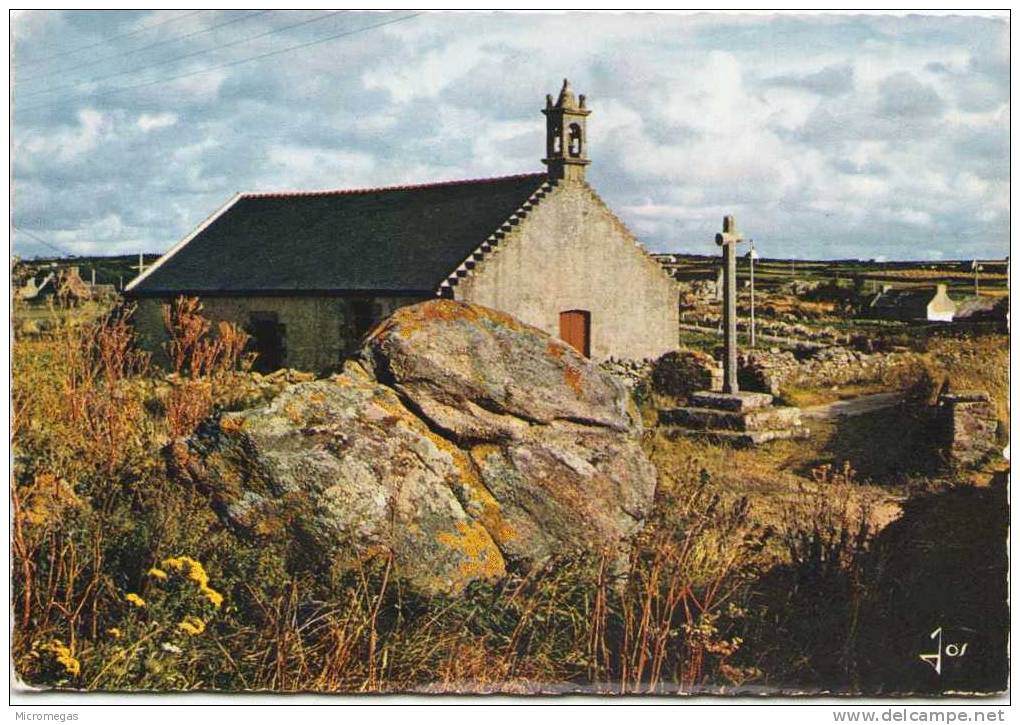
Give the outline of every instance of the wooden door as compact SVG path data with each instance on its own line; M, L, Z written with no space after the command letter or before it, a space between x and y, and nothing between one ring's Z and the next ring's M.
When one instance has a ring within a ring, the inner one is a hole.
M571 310L560 313L560 338L572 346L585 357L590 357L590 312L583 310Z

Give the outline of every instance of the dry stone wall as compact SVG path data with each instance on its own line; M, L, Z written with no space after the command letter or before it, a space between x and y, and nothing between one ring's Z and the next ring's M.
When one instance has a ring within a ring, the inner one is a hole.
M910 353L878 353L870 354L839 346L834 346L813 350L804 350L796 353L775 348L747 351L740 355L738 361L738 378L741 388L780 395L783 387L789 385L801 387L824 387L882 381L890 373L912 360Z

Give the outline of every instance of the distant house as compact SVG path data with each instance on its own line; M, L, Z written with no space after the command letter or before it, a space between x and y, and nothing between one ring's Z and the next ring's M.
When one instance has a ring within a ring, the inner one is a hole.
M37 282L37 277L33 275L26 280L23 285L16 289L14 294L16 299L27 301L33 301L38 299L41 295L54 292L54 287L50 284L54 281L55 274L51 272L43 278L41 282Z
M956 311L956 303L948 296L946 284L939 284L934 288L892 288L887 286L870 300L864 311L867 316L880 319L907 321L937 321L952 322Z
M975 296L970 296L958 302L953 321L964 322L1005 322L1008 313L1009 297Z
M38 268L32 276L20 277L25 281L14 288L14 298L22 302L40 304L54 296L63 304L76 304L90 300L101 301L114 301L118 296L118 290L113 284L96 284L96 269L92 270L91 281L81 278L80 267L74 265L63 267L54 265L55 269L47 274L39 281Z
M70 266L58 271L56 282L56 295L62 302L75 304L93 299L92 286L83 280L80 275L79 266Z
M335 367L369 329L400 307L440 296L499 309L559 337L593 359L654 357L678 345L678 289L673 279L645 250L584 179L588 158L586 101L565 82L557 100L546 98L546 172L504 177L384 188L238 195L128 285L125 296L138 302L135 321L141 342L158 356L165 338L160 307L180 295L199 296L208 317L240 324L252 334L261 369L289 367L320 371Z

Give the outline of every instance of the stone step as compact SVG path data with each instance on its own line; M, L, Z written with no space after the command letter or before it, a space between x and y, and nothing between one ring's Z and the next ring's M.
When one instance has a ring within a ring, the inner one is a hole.
M800 409L795 407L770 407L739 411L735 411L698 407L683 407L660 410L659 415L659 422L664 425L672 425L701 430L746 431L760 431L793 427L800 425Z
M798 426L782 429L755 431L739 431L697 430L681 428L666 428L667 437L674 439L681 437L696 438L702 439L717 443L725 443L739 447L754 446L778 440L799 440L809 438L810 430L803 426Z
M773 396L765 393L742 391L735 393L725 393L714 391L699 391L692 394L688 400L692 407L709 408L739 412L767 407L772 404Z

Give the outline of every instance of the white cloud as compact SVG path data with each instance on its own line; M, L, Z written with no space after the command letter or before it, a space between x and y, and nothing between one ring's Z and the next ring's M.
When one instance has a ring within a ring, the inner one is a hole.
M48 134L22 136L17 140L22 157L31 164L32 156L43 155L66 163L79 158L94 150L103 138L109 134L111 124L107 116L94 108L86 108L77 113L77 125L73 127L60 126Z
M268 168L265 177L269 183L264 187L260 185L256 190L260 191L351 188L376 184L373 173L377 167L374 158L369 154L351 151L293 146L273 146L268 151Z
M386 89L397 102L405 102L419 98L434 98L443 90L459 81L473 67L479 64L484 55L471 40L464 42L453 42L441 48L427 51L412 64L387 63L380 69L367 71L362 79L367 89Z
M142 131L146 132L171 126L177 123L179 117L174 113L161 113L157 114L143 114L138 117L136 124Z
M198 74L176 78L163 86L155 86L145 90L150 97L161 97L168 93L184 99L189 105L201 100L214 100L218 95L221 88L229 76L229 71L222 69L218 69Z
M927 227L932 225L932 215L922 210L911 208L904 208L899 210L896 215L900 221L911 225Z

